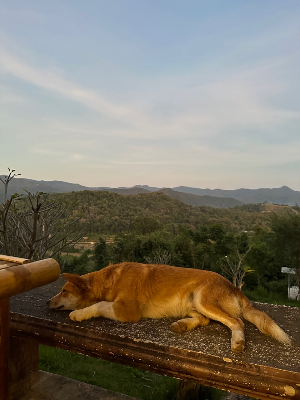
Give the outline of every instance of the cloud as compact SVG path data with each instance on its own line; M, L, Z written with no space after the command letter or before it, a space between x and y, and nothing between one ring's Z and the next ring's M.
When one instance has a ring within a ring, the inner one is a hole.
M288 121L295 121L300 119L300 113L289 109L283 105L275 106L272 101L281 97L288 89L285 82L278 81L274 71L277 67L275 62L270 65L237 72L230 72L223 76L217 76L208 82L202 82L200 77L195 76L193 85L186 87L179 83L181 90L176 94L175 90L169 97L161 98L160 103L153 111L153 115L164 125L168 125L168 129L173 132L181 132L202 137L210 137L228 132L232 128L239 128L241 131L246 128L265 129L269 131L275 127Z
M178 139L184 135L187 140L194 137L203 138L211 138L219 135L228 136L228 132L233 128L242 130L250 127L261 130L265 129L270 130L278 125L290 121L299 120L300 113L287 109L283 106L274 106L270 99L280 97L281 93L285 91L285 83L279 82L273 72L278 68L278 60L267 60L253 68L216 74L206 81L198 74L188 74L162 79L151 78L142 88L145 92L143 96L139 92L135 98L129 95L131 107L127 103L122 104L109 100L100 94L85 88L65 78L62 73L57 70L37 67L11 54L3 48L0 57L0 67L3 71L43 89L51 91L98 112L99 118L99 127L104 131L107 127L110 135L136 138L140 137L167 138ZM99 128L89 128L90 134L94 129L95 135L99 134ZM68 130L79 128L72 128L68 123Z
M24 97L20 95L15 93L11 90L8 88L4 86L0 86L0 103L5 104L23 104L28 102L28 100Z
M71 157L75 160L81 160L87 158L81 154L72 154Z
M26 113L26 123L19 119L18 134L24 136L24 126L28 136L25 144L30 152L50 165L54 159L57 172L70 164L76 171L76 178L91 173L89 177L80 178L83 184L112 186L136 184L138 180L143 183L165 186L184 184L199 186L206 184L211 187L239 187L246 182L267 182L271 175L264 177L261 171L278 169L290 162L298 163L300 146L297 127L299 123L300 113L290 108L282 97L290 92L292 82L278 75L279 70L285 69L286 59L266 59L246 67L236 66L225 71L221 68L212 74L189 73L161 78L153 77L137 79L135 90L122 93L123 103L106 98L100 91L90 90L66 78L58 69L37 67L34 62L23 61L29 57L18 57L5 50L0 57L0 67L3 72L43 89L45 95L49 91L97 112L80 118L73 112L56 114L56 110L51 114ZM18 103L22 99L9 90L2 95L4 100ZM107 170L111 173L101 175L101 170ZM95 169L99 170L100 178L96 178ZM74 180L73 168L69 180ZM86 165L83 173L82 159ZM31 98L32 103L37 100Z
M79 161L85 159L86 157L85 155L78 153L72 153L72 151L62 151L58 150L53 142L52 146L48 145L47 148L39 147L34 147L31 149L31 153L37 155L44 156L48 156L52 158L54 158L56 163L58 158L59 159L66 161L75 161L73 160Z
M22 80L30 83L41 88L49 90L61 95L73 101L76 101L87 107L95 110L112 118L118 118L132 122L133 118L138 117L133 109L128 107L111 102L93 91L85 89L74 83L66 79L57 71L53 71L36 67L27 63L23 60L11 54L2 47L0 54L0 68L4 73L8 73Z

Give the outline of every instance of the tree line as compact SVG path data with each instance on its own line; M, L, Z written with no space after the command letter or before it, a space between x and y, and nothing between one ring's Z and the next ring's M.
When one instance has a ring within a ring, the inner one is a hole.
M299 285L300 269L300 215L293 213L288 213L280 215L272 214L270 228L266 229L257 224L252 232L233 232L229 230L222 224L214 224L193 229L182 226L174 233L159 229L144 233L122 233L115 235L113 243L106 243L105 237L101 236L95 245L93 250L87 250L78 257L68 257L65 261L64 269L81 274L101 269L111 263L120 263L126 261L145 263L168 264L186 268L193 268L210 270L222 274L237 286L252 290L262 287L271 292L286 295L287 291L286 276L281 273L281 266L296 268L295 283Z

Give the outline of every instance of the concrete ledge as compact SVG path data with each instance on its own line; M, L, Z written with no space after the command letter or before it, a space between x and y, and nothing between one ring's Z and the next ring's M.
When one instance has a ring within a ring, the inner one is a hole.
M38 381L33 385L31 390L23 397L19 400L137 400L139 399L122 394L117 393L98 387L81 382L51 373L40 371Z

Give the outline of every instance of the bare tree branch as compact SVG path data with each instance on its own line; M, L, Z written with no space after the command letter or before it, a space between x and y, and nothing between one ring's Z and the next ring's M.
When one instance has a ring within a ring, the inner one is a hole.
M243 280L247 272L253 272L249 267L245 265L244 261L246 257L250 251L253 245L249 245L249 246L245 252L241 254L237 248L236 250L236 257L225 256L221 266L222 271L224 275L231 279L233 284L238 287L241 288L244 284Z
M63 205L50 200L49 194L38 192L34 194L27 192L27 196L19 203L15 202L20 199L20 195L15 194L0 205L0 253L38 260L50 256L59 255L62 250L78 242L84 236L78 230L77 225L80 217L74 218L72 215L74 209L68 209ZM21 174L14 174L15 170L9 170L9 174L0 180L5 186L5 198L7 195L9 182L16 176Z

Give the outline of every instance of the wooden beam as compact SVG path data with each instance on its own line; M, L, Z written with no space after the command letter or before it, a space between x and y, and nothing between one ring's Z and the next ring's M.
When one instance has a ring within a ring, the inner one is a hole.
M237 361L233 359L218 357L207 354L145 341L137 339L133 339L114 334L104 333L92 329L65 323L58 323L15 313L11 313L11 332L13 336L33 339L43 344L72 351L90 356L120 363L179 378L185 380L189 379L200 382L206 385L258 398L263 400L270 399L300 399L300 372L286 371L276 368Z
M16 263L11 264L7 261L9 265L7 268L0 268L0 299L7 298L32 289L49 283L57 280L60 274L60 267L56 260L50 258L34 262L22 264Z
M12 256L4 255L1 254L0 257L0 261L10 262L23 265L23 264L27 264L33 262L32 260L28 259L21 258Z

